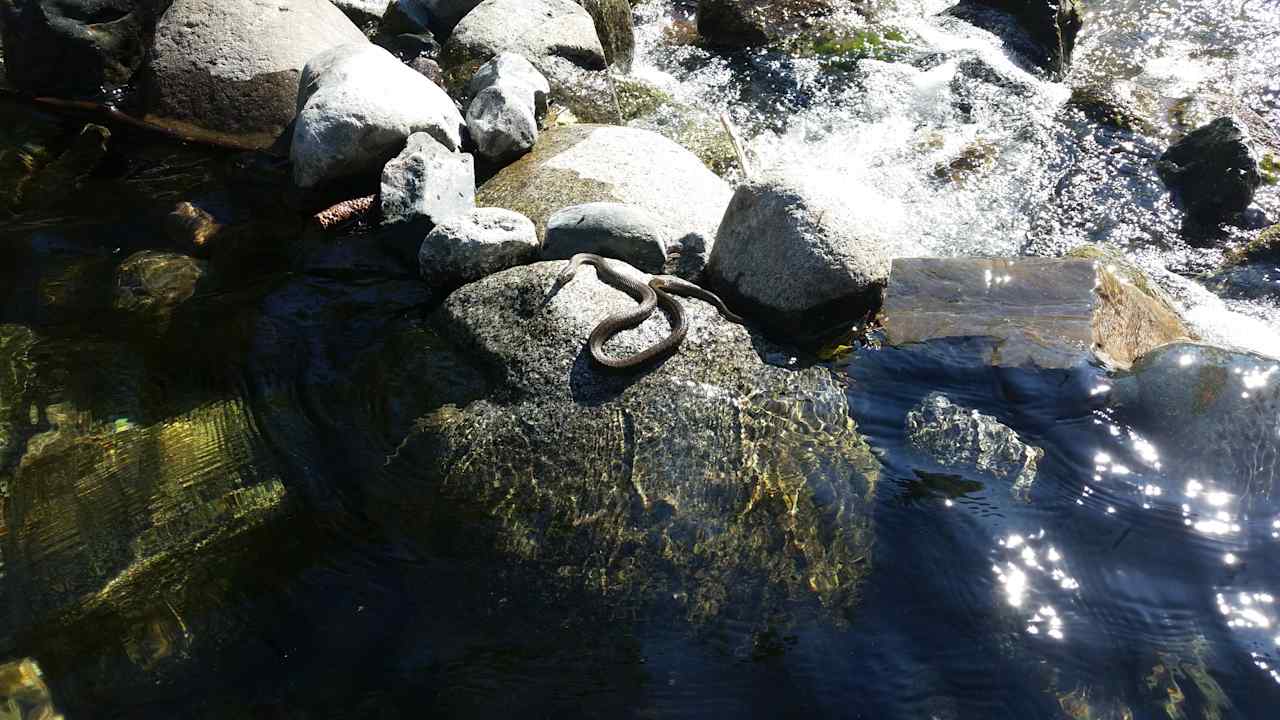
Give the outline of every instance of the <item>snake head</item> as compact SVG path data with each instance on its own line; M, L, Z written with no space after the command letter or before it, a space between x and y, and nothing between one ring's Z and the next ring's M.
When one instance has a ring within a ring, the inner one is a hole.
M557 275L544 297L539 309L545 308L549 304L551 300L566 284L572 280L576 271L577 264L570 260L568 265Z

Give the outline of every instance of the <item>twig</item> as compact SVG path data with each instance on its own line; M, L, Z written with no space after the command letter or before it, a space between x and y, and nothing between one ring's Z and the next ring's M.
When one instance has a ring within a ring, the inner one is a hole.
M733 124L727 113L721 113L720 118L722 124L729 138L735 152L744 175L749 179L754 176L753 169L749 161L742 141L737 129Z

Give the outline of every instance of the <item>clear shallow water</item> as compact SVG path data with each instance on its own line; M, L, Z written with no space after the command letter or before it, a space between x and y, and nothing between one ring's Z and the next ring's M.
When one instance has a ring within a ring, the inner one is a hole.
M696 624L678 603L636 608L604 593L565 590L555 569L495 551L470 508L437 496L395 492L433 480L405 443L418 417L486 395L486 382L424 325L430 299L398 252L372 233L329 238L294 226L247 261L220 268L216 290L194 296L166 323L129 323L108 308L113 272L134 251L170 247L160 228L175 199L236 185L231 159L123 136L115 156L74 202L5 222L0 233L0 325L30 329L19 367L43 470L22 476L57 488L58 477L155 482L179 509L210 500L182 493L225 477L284 496L264 528L213 546L224 560L185 586L167 575L151 582L160 612L125 606L93 614L69 635L55 626L4 628L6 647L39 660L58 705L70 717L658 717L1071 718L1270 718L1280 697L1280 569L1275 560L1280 506L1239 477L1187 473L1203 459L1183 455L1160 423L1107 408L1112 379L1096 368L1068 374L973 369L964 345L919 352L865 350L831 367L847 383L851 414L883 465L870 514L877 543L856 613L838 619L810 599L780 603L770 624L730 609L717 622ZM832 82L801 62L754 71L689 50L661 51L653 38L658 12L651 15L640 75L680 78L678 93L733 113L760 158L809 170L865 213L868 229L909 239L925 254L1058 252L1085 238L1123 245L1148 266L1184 272L1165 278L1204 326L1231 340L1261 347L1275 331L1270 295L1243 297L1194 278L1217 251L1193 246L1146 164L1163 145L1158 137L1117 136L1061 109L1067 93L1017 70L985 35L904 9L902 23L945 52L930 61L879 62ZM1083 37L1078 67L1138 80L1184 71L1183 60L1142 63L1133 24L1145 14L1165 16L1172 48L1234 70L1244 88L1265 86L1273 5L1250 4L1243 18L1210 2L1180 14L1134 5L1093 3L1098 34ZM904 443L905 413L935 390L997 419L1046 452L1027 503L990 478L955 478ZM963 183L938 182L933 169L976 140L1000 148L990 167ZM972 56L1017 80L1016 92L973 78ZM412 527L396 527L377 509L411 501ZM2 600L12 609L24 603L9 556ZM1187 42L1251 48L1235 54L1187 52ZM175 516L148 507L147 521L176 533ZM1264 193L1259 205L1274 219L1274 196Z

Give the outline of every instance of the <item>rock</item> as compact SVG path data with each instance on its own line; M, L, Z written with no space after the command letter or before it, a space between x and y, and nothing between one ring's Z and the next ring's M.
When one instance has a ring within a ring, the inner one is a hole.
M890 262L896 251L890 244L858 234L859 222L840 204L791 179L768 175L739 185L724 214L706 272L716 290L753 309L759 319L778 328L814 330L830 324L832 318L853 318L873 308L889 275Z
M388 9L393 0L329 0L356 25L363 28L377 25Z
M111 135L107 128L94 124L86 124L71 142L69 147L21 186L21 197L14 205L14 209L20 211L39 210L55 206L60 202L64 201L68 192L79 188L82 181L98 168L108 151Z
M1262 182L1258 160L1251 146L1250 135L1244 124L1236 118L1228 116L1219 118L1189 134L1169 147L1157 164L1157 172L1192 217L1210 222L1224 220L1246 209L1252 201L1255 192Z
M467 93L472 96L466 117L471 137L481 155L496 163L505 164L529 151L537 140L540 119L545 116L549 86L545 78L524 57L511 53L504 53L494 58L480 68L470 82Z
M835 9L831 0L698 0L696 18L698 33L711 45L730 48L744 48L771 45L794 37L802 31L812 28L816 20L832 15Z
M657 134L636 129L608 126L578 125L547 129L533 151L483 184L476 194L478 204L513 209L532 219L543 237L549 216L566 207L591 202L619 202L646 210L662 220L671 239L678 247L667 248L690 258L704 258L714 242L716 229L732 194L727 184L712 173L688 151Z
M635 52L635 38L634 23L631 6L628 0L574 0L591 15L607 63L625 73L630 71Z
M1119 410L1118 420L1140 427L1162 466L1177 469L1177 477L1204 490L1200 494L1188 483L1187 500L1211 518L1219 511L1233 512L1255 510L1259 516L1275 513L1276 464L1280 451L1280 363L1271 358L1198 344L1178 343L1162 347L1141 358L1130 371L1113 377L1108 401ZM1208 505L1202 497L1214 488L1228 492L1229 504Z
M129 314L146 315L166 313L194 296L201 290L208 273L207 263L188 256L175 253L158 251L141 251L126 258L116 270L113 304L115 309Z
M430 227L455 216L466 213L475 207L475 186L474 163L471 155L450 151L425 132L418 132L410 136L405 147L397 157L387 163L382 172L380 199L382 216L386 223L421 222Z
M395 5L404 15L441 38L447 37L461 20L479 4L481 0L396 0Z
M504 52L482 65L475 73L468 85L467 92L468 97L474 97L487 88L497 86L510 93L525 92L531 93L534 106L534 115L540 123L547 114L550 89L547 79L522 55Z
M730 137L718 118L699 108L677 101L669 94L651 83L632 76L616 76L614 80L622 117L627 126L658 133L691 151L718 176L727 177L739 169L737 156Z
M906 440L909 445L944 467L964 470L1011 483L1014 497L1028 502L1031 487L1036 477L1038 462L1045 456L1042 449L1024 443L1015 431L999 422L996 418L955 404L943 394L934 392L906 415Z
M297 97L298 113L291 150L295 182L306 189L334 179L375 171L400 151L411 134L424 131L451 151L459 149L464 121L447 93L376 45L365 44L336 47L311 59L304 70Z
M1076 37L1083 24L1083 10L1080 0L963 0L945 12L1000 36L1008 47L1056 80L1064 79L1070 67Z
M941 338L986 337L995 343L984 361L999 367L1073 368L1088 362L1095 356L1116 368L1127 368L1138 357L1159 346L1189 337L1188 329L1160 295L1147 292L1104 264L1091 259L1058 259L1027 257L1012 259L944 258L894 260L881 314L888 344L901 345Z
M55 709L49 689L43 679L43 673L34 659L25 658L0 664L0 707L5 708L5 718L13 720L63 720L63 716L59 715Z
M165 4L156 0L7 0L0 4L0 22L8 81L18 88L34 95L77 97L95 97L127 85L143 65L157 20Z
M1280 224L1273 224L1263 230L1252 240L1241 247L1228 252L1225 259L1228 266L1243 265L1252 262L1267 262L1272 263L1280 261Z
M434 287L455 287L460 284L475 281L505 269L533 261L537 256L540 244L532 222L518 213L503 209L482 207L447 219L438 224L423 241L418 256L421 275Z
M1154 98L1146 97L1147 93L1131 82L1104 82L1097 80L1089 80L1074 86L1067 106L1078 110L1095 122L1133 133L1153 134L1157 133L1151 105L1154 105Z
M597 202L573 206L556 212L548 219L542 253L542 259L568 259L580 252L592 253L625 261L643 271L659 274L663 272L668 246L672 242L662 221L647 210L620 203Z
M844 624L857 610L857 591L873 566L871 511L880 466L850 418L845 392L826 368L786 369L765 364L760 356L787 353L752 337L699 300L682 300L689 316L689 336L679 351L645 373L618 375L595 370L584 348L587 333L607 314L636 306L632 297L599 282L589 267L547 301L543 298L563 263L547 262L507 270L456 290L430 318L458 350L502 384L496 397L461 407L446 407L423 418L391 463L387 477L414 477L413 484L385 488L372 503L385 522L429 542L421 514L426 507L468 518L469 547L495 555L551 593L587 593L605 603L610 616L641 616L660 608L717 633L719 640L748 653L757 629L802 606ZM609 345L611 352L633 350L670 332L664 319L654 317Z
M236 137L255 147L270 147L294 117L299 78L305 63L318 54L342 43L367 43L361 31L327 0L175 0L156 25L154 44L145 83L150 115L164 122Z
M510 52L524 55L549 82L553 100L564 105L583 121L617 123L619 119L617 104L603 49L597 36L591 16L572 0L485 0L458 24L444 46L441 63L453 89L458 90L465 88L479 67L501 53Z

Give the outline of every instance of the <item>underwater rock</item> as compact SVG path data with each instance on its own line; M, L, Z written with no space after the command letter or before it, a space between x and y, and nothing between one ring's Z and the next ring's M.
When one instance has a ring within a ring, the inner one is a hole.
M613 123L619 122L619 114L607 63L590 14L572 0L484 0L460 22L444 46L441 62L452 89L459 92L466 87L479 67L503 52L517 53L530 61L549 82L553 101L564 105L582 121Z
M532 219L542 237L549 217L565 207L592 202L617 202L636 206L660 218L673 241L705 255L714 242L715 232L732 193L728 185L704 166L693 154L662 136L642 130L610 126L574 125L545 130L534 150L483 184L477 192L477 204L513 209Z
M537 141L540 118L545 116L549 86L545 78L522 56L512 53L503 53L481 67L468 85L468 93L472 98L467 108L466 119L471 138L481 155L496 163L504 164L528 152Z
M543 259L568 259L578 253L591 253L622 260L646 272L662 274L670 238L660 219L644 209L620 203L597 202L577 205L555 212L548 221L541 255Z
M299 77L305 64L318 53L343 43L367 42L358 28L327 0L175 0L156 26L154 44L145 78L150 116L180 126L186 125L236 137L256 147L270 147L294 117Z
M628 0L574 0L586 10L592 17L607 63L624 73L630 72L635 50L635 40L634 21L631 6Z
M1225 259L1225 264L1229 266L1246 264L1252 262L1275 262L1280 261L1280 224L1273 224L1260 232L1255 238L1244 245L1228 252Z
M985 362L1002 367L1072 368L1087 362L1095 356L1116 368L1126 368L1138 357L1156 347L1190 337L1181 320L1159 294L1147 292L1120 273L1093 259L1057 259L1028 257L1012 259L948 258L894 260L881 314L887 341L895 346L941 338L986 337L996 341Z
M826 368L787 369L766 364L761 355L786 355L785 349L757 341L702 301L681 299L689 318L689 336L676 353L644 372L619 374L596 369L585 349L587 333L607 314L636 306L630 295L599 282L589 266L548 300L545 295L564 263L543 262L502 272L456 290L431 318L463 356L472 357L500 388L494 399L443 409L423 418L392 464L391 476L414 476L413 485L386 487L376 503L389 524L421 538L424 516L466 516L468 545L505 558L514 571L536 574L550 591L587 592L621 618L656 608L670 609L696 626L720 622L725 631L753 633L770 614L801 601L825 608L838 623L855 613L858 588L871 569L872 529L869 513L880 466L850 419L845 391ZM606 346L608 352L632 352L668 334L667 321L658 314Z
M1189 214L1199 219L1211 222L1225 220L1247 209L1262 181L1258 160L1252 147L1248 129L1238 118L1221 117L1189 134L1169 147L1159 160L1157 170L1162 180L1176 195Z
M1001 37L1010 48L1047 72L1052 79L1063 80L1069 70L1076 37L1083 24L1083 10L1080 0L963 0L945 12Z
M1038 463L1045 456L1042 449L1024 443L1015 431L999 422L996 418L955 404L943 394L934 392L906 415L906 437L908 444L943 466L955 469L963 469L1011 482L1013 496L1026 502L1036 476Z
M167 313L199 292L206 281L208 270L206 262L182 254L159 251L141 251L126 258L116 270L113 307L117 310L130 314L147 315Z
M295 183L307 189L328 181L375 171L404 148L411 134L424 131L450 151L459 149L465 124L456 106L444 91L376 45L365 43L337 47L311 58L304 69L297 96L297 116L291 147Z
M433 288L442 289L477 280L504 269L530 262L537 256L540 245L533 223L526 217L510 210L483 207L442 220L423 240L418 256L421 275Z
M43 679L43 674L37 662L29 657L0 664L0 716L6 720L63 720L63 716L55 710L50 691Z
M1072 87L1072 93L1067 106L1078 110L1097 123L1133 133L1156 134L1156 123L1153 118L1155 98L1132 82L1093 80L1084 81Z
M770 175L752 179L737 188L721 222L706 272L717 290L752 309L756 317L777 328L814 330L816 325L828 325L832 317L853 318L873 308L889 275L890 263L896 248L879 238L866 237L859 232L861 224L837 201L790 178Z
M1179 477L1231 484L1229 491L1273 513L1272 500L1280 470L1280 360L1200 344L1178 343L1159 348L1141 358L1128 373L1113 377L1108 401L1119 409L1125 421L1146 429L1165 466L1178 468Z
M410 135L404 149L385 165L382 173L380 198L382 218L388 223L414 223L429 228L447 219L467 212L475 207L475 182L474 163L471 155L452 151L439 143L428 133L418 132Z
M16 199L14 210L21 212L39 210L53 206L65 199L68 192L73 191L98 167L107 153L111 135L107 128L87 123L58 157L33 174L21 187L21 197Z

